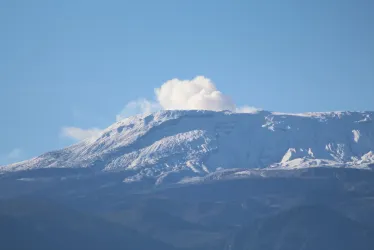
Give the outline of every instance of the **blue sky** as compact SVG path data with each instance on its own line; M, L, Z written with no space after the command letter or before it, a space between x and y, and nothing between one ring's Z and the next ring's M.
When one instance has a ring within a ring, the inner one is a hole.
M61 148L74 142L71 138L62 135L63 128L67 126L85 129L104 128L116 121L116 115L130 102L139 98L154 99L154 89L173 78L189 80L201 75L211 79L219 91L232 98L238 106L248 105L274 111L295 112L345 110L374 110L374 0L260 1L181 0L137 1L93 1L13 0L0 2L0 108L3 119L0 124L0 165L28 158L53 149Z

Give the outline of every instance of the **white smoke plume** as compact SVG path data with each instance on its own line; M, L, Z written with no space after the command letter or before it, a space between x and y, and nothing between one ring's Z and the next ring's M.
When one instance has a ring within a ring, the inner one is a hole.
M149 113L158 110L209 110L218 111L227 110L240 113L252 113L257 112L260 110L251 106L237 107L230 97L220 92L211 80L203 76L198 76L191 80L187 80L173 79L166 82L159 87L155 89L155 97L156 101L150 101L145 99L129 102L116 118L119 120L134 114L143 113Z
M127 117L142 113L151 113L160 110L161 108L159 104L155 102L150 101L146 99L142 98L134 101L129 102L125 107L120 113L116 115L116 120L118 121L123 119Z
M151 101L143 98L129 102L120 113L116 115L116 120L118 121L130 116L143 113L151 113L160 110L209 110L218 111L227 110L239 113L255 113L259 111L259 109L249 106L237 107L230 97L220 92L211 80L203 76L198 76L191 80L186 80L174 79L167 81L158 88L154 89L155 95L155 101ZM68 137L76 141L98 137L102 132L102 130L95 128L85 129L74 127L63 127L61 133L64 137Z
M61 135L64 137L66 137L79 141L87 139L94 139L98 137L102 132L102 130L97 128L84 129L76 127L63 127L61 131Z
M216 87L211 80L202 76L199 76L191 80L185 80L173 79L166 82L159 88L155 89L156 98L162 108L168 110L211 110L217 111L226 110L235 110L235 105L232 101L231 98L218 91Z

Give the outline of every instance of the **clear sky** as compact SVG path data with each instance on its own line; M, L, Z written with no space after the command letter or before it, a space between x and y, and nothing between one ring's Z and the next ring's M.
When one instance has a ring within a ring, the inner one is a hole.
M310 1L288 0L283 1L175 0L122 1L68 0L1 0L0 6L0 109L2 116L0 127L0 165L24 159L71 144L74 140L61 135L62 127L69 126L86 129L93 128L104 128L114 122L116 116L129 101L142 97L153 100L155 89L172 78L191 79L199 75L210 78L221 92L229 96L239 105L249 105L272 111L293 112L346 110L374 110L374 0L318 0Z

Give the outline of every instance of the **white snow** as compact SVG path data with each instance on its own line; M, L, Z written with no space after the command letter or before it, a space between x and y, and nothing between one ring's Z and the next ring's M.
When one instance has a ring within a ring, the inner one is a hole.
M212 176L216 173L232 169L260 169L271 168L290 169L326 166L335 167L367 167L374 162L374 124L372 120L374 112L337 112L290 114L261 111L249 114L241 113L190 110L192 111L162 111L149 115L140 115L124 119L107 128L97 140L87 140L67 148L45 154L27 161L0 167L0 173L24 170L46 168L92 168L96 171L133 171L134 175L126 179L127 182L140 180L146 177L157 178L160 183L171 174L189 174L196 177ZM249 173L243 172L236 175L244 175Z
M359 141L360 137L360 131L358 130L352 130L353 136L354 141L357 143Z

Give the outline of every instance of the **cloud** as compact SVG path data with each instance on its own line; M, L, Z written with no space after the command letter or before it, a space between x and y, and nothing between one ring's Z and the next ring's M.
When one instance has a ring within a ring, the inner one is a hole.
M173 79L166 82L159 88L155 89L156 99L162 108L168 110L212 110L216 111L227 110L235 110L235 105L230 98L218 90L211 80L202 76L199 76L191 80L185 80Z
M142 113L151 113L161 109L160 105L158 103L147 100L143 98L133 101L129 102L125 107L120 113L116 115L116 120L118 121L123 119L127 117Z
M203 76L198 76L190 80L186 80L174 79L167 81L158 88L154 89L156 101L151 101L144 98L129 102L121 112L116 117L117 121L127 117L141 113L150 113L159 110L210 110L217 111L228 110L239 113L255 113L261 110L250 106L237 107L230 97L219 91L213 82L209 79Z
M23 150L19 148L15 148L13 149L7 153L0 154L0 166L2 165L11 164L9 163L20 161L23 156Z
M243 106L241 107L236 108L236 112L239 113L252 113L250 114L259 113L257 112L261 111L263 110L252 106Z
M18 159L20 158L22 154L22 150L19 148L14 148L14 149L10 151L7 155L7 157L9 160L13 160Z
M79 141L87 139L94 139L100 136L102 132L102 130L97 128L84 129L76 127L63 127L61 133L62 136L66 137Z
M151 113L160 110L209 110L218 111L227 110L239 113L255 113L261 110L254 107L248 106L237 107L230 97L219 91L213 82L209 79L203 76L198 76L190 80L181 80L176 78L165 82L158 88L154 89L155 97L155 101L153 101L142 98L129 102L116 116L116 120L118 121L131 116L142 113ZM76 127L63 127L61 132L62 136L71 138L78 141L92 138L93 139L97 138L102 133L102 129L96 128L84 129ZM79 113L74 113L74 116L79 116Z

